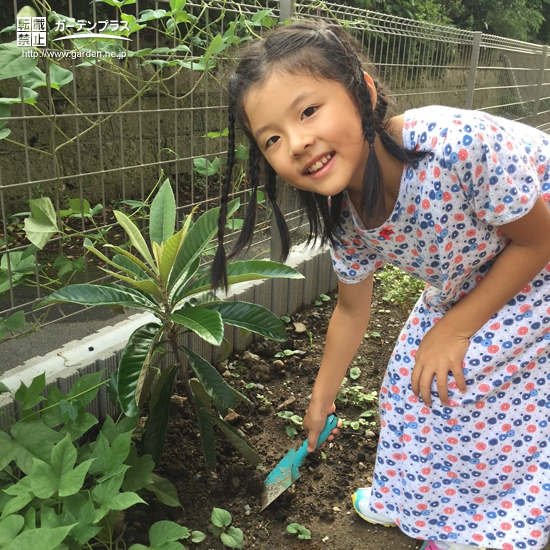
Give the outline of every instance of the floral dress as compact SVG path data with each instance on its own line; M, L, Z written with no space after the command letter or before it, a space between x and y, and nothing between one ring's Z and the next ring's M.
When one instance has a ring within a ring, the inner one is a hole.
M543 549L549 539L550 519L550 263L472 337L462 366L468 390L462 395L449 373L449 405L441 406L434 383L432 387L433 403L429 409L412 393L410 379L416 351L424 335L447 310L477 285L508 241L497 227L525 216L540 195L550 204L550 137L530 127L479 112L429 106L406 112L403 135L406 148L429 151L417 164L404 170L397 202L385 225L366 231L349 200L343 199L340 238L332 250L334 267L342 283L355 284L388 261L428 284L401 332L391 358L380 393L381 429L371 502L374 511L393 518L403 532L414 538L443 540L502 550Z

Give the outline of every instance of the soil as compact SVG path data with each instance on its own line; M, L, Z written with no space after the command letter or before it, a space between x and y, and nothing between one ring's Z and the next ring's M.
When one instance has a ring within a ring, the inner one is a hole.
M218 366L224 377L258 404L254 409L240 403L225 419L244 432L263 460L263 469L257 469L244 459L218 431L217 438L218 465L214 476L205 470L194 410L180 391L172 397L172 413L167 435L165 452L158 473L172 481L177 489L183 509L167 507L155 501L132 508L125 518L125 543L149 544L146 535L150 525L157 521L168 519L208 535L204 541L196 545L185 541L185 547L200 550L221 550L226 547L212 534L210 517L214 506L229 511L232 517L232 525L242 530L244 535L243 548L263 550L342 550L419 549L422 541L409 538L398 529L374 526L363 521L353 510L351 496L356 488L371 485L379 430L376 398L365 405L375 412L358 431L344 425L339 435L322 449L310 454L300 470L300 478L260 513L264 479L291 448L297 449L304 439L303 431L292 439L285 433L289 422L277 415L287 410L303 417L321 358L327 327L336 299L334 295L297 314L287 323L288 341L281 345L263 341L256 342L243 355L234 355ZM376 284L368 336L362 342L352 366L360 367L360 377L348 380L347 386L361 385L363 395L377 394L395 341L408 315L408 308L385 302ZM349 403L337 402L337 413L340 419L356 421L364 410ZM290 523L298 523L311 531L311 540L301 540L285 530ZM300 352L282 357L274 357L285 349Z
M365 419L369 424L356 431L345 426L332 443L309 455L301 469L301 477L262 512L260 512L263 480L291 448L298 448L304 438L302 431L292 440L285 432L288 422L276 414L282 411L291 411L303 417L322 353L327 326L336 300L333 295L329 300L293 316L287 327L289 341L282 345L264 341L255 343L242 355L235 355L218 367L234 386L257 403L257 408L252 408L240 403L226 420L244 432L263 459L263 470L257 469L244 459L219 432L217 436L218 465L215 475L208 474L205 470L193 408L179 394L173 397L171 419L167 434L165 453L158 473L170 479L177 488L183 509L170 508L157 502L133 508L126 518L125 542L147 544L146 534L151 523L163 519L170 519L193 530L200 530L209 536L197 546L186 542L186 548L219 550L226 547L212 535L210 518L213 507L226 509L232 516L232 525L244 531L244 549L286 550L303 548L341 550L417 549L421 543L406 536L396 528L377 527L366 523L353 511L350 496L356 488L371 485L379 430L376 398L366 406L376 413ZM377 297L375 293L368 338L364 339L354 362L361 372L356 380L349 379L347 386L361 385L363 394L377 393L396 338L408 313L401 306L388 304ZM356 421L364 409L339 401L337 413L340 419ZM311 540L301 540L285 531L289 523L298 523L311 531ZM285 349L301 352L281 357L274 356Z

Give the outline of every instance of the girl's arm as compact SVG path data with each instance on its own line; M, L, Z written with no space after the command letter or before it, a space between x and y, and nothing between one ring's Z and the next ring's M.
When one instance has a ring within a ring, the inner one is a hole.
M318 437L325 424L327 415L335 411L334 401L350 363L365 334L370 315L373 281L372 273L362 282L355 284L338 283L338 300L329 324L323 356L311 397L311 401L303 421L303 426L308 436L308 451L313 451L316 447Z
M427 406L431 405L430 386L435 375L439 397L443 405L448 403L447 384L447 377L450 370L453 374L461 392L466 392L466 386L462 372L462 363L468 347L469 340L490 318L527 285L550 262L550 212L543 199L539 198L531 210L519 220L500 226L500 230L512 240L508 245L497 257L487 274L477 286L448 311L438 323L434 325L424 337L417 351L411 380L413 393L421 396Z

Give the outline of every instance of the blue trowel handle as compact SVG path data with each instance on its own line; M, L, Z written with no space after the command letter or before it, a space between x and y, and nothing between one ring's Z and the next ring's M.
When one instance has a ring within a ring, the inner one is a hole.
M327 418L325 425L319 436L317 443L317 448L327 440L333 429L337 427L338 423L338 417L334 414L330 414ZM308 440L306 439L299 449L296 451L296 455L292 465L292 473L293 479L296 479L299 475L298 469L303 463L306 457L309 453L307 449Z

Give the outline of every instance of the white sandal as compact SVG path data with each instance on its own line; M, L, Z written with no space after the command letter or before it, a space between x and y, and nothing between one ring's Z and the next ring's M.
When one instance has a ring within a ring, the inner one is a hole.
M396 524L394 520L388 517L372 511L370 507L371 487L366 488L359 488L352 496L352 500L354 508L358 515L364 520L372 524L379 525L386 527L396 527Z

